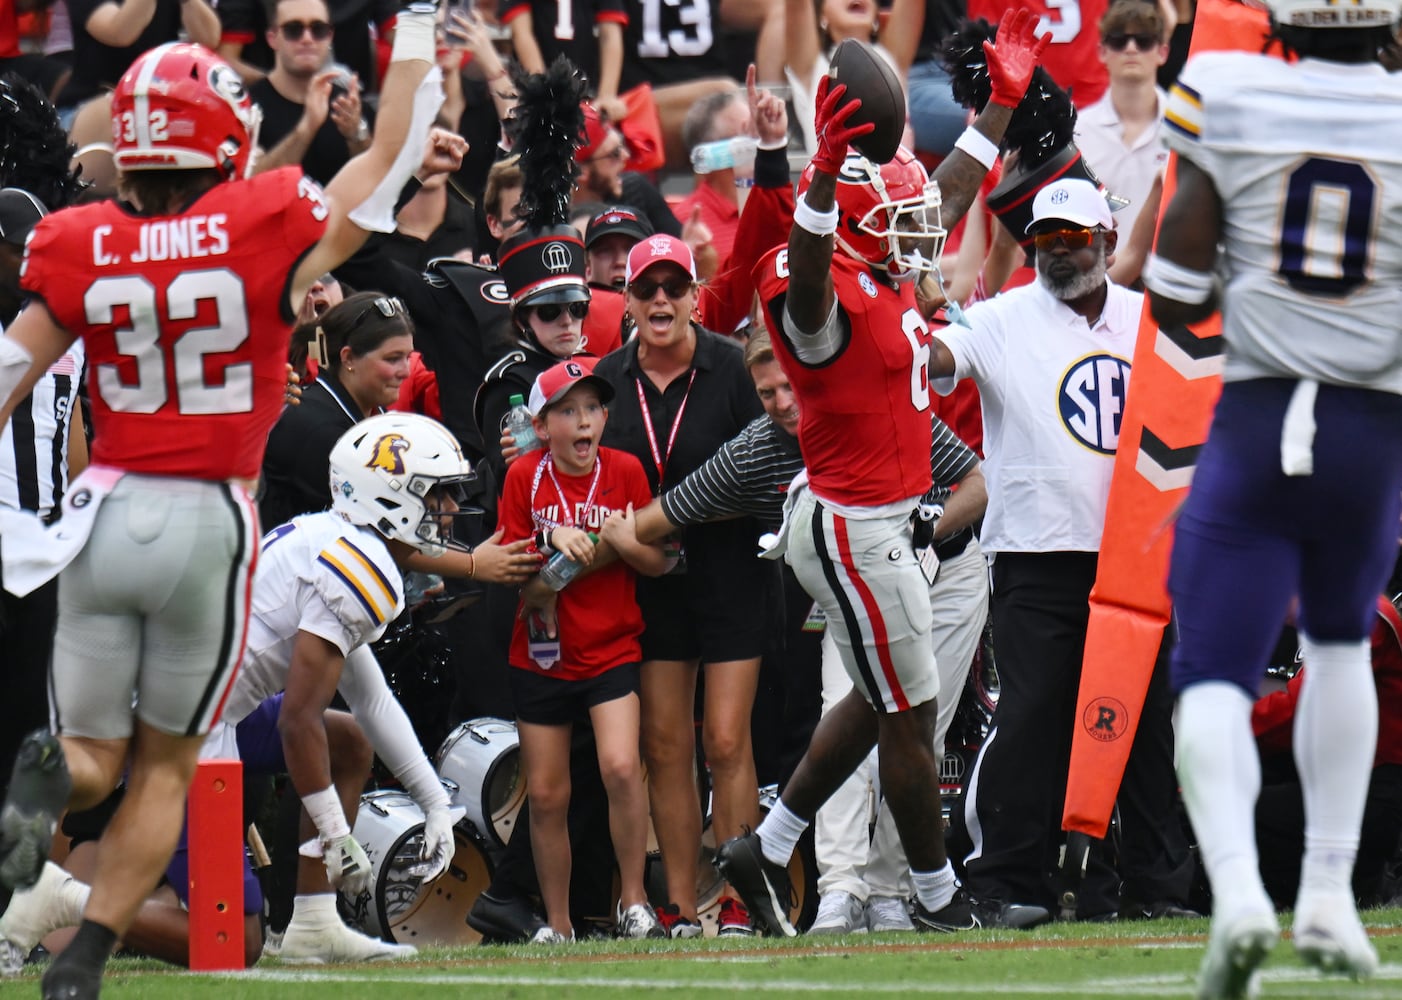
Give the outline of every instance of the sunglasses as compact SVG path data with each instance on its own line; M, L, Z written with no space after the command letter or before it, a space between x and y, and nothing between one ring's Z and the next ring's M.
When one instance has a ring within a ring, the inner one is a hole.
M610 152L597 154L588 158L586 162L594 162L611 160L620 161L625 161L629 155L627 144L621 143Z
M1151 33L1115 33L1104 36L1103 42L1106 47L1114 51L1123 51L1132 39L1140 52L1150 51L1158 47L1160 43L1159 37Z
M1069 250L1080 250L1090 246L1098 232L1103 231L1098 229L1074 228L1076 229L1060 229L1034 234L1033 241L1036 248L1040 250L1048 250L1053 248L1058 241L1062 242Z
M589 302L575 301L564 304L544 304L533 307L535 315L544 322L548 323L555 322L566 310L574 320L583 320L587 316L589 309Z
M382 318L389 319L397 316L407 316L407 311L402 302L396 297L378 297L363 309L353 322L347 332L347 336L362 325L364 321L377 311Z
M683 277L675 277L664 281L659 281L640 278L627 285L628 292L636 298L643 300L649 300L654 298L658 289L662 288L670 299L682 299L692 288L694 283L691 279Z
M316 42L324 41L331 37L334 28L331 23L319 20L308 22L297 20L291 20L281 24L278 29L285 41L292 42L298 42L308 30Z

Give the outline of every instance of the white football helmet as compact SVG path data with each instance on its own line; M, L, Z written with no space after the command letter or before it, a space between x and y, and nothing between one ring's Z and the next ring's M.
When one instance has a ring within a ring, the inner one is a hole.
M457 547L442 526L449 515L427 506L430 493L441 486L439 493L460 506L464 500L462 488L474 475L451 431L433 419L412 413L389 413L366 418L343 434L330 453L330 480L333 510L353 524L370 526L388 538L400 540L431 556L441 555L449 547Z
M1402 18L1402 0L1298 0L1258 0L1253 6L1262 6L1270 13L1277 26L1315 29L1389 27L1397 25Z

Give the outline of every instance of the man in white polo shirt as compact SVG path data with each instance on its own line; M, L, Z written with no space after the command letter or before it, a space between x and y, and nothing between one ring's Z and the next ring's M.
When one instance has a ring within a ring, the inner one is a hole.
M1062 179L1038 191L1027 232L1034 237L1038 281L969 308L968 327L949 326L932 347L930 373L935 390L948 394L959 378L974 378L982 400L989 504L979 541L994 558L991 611L1002 694L967 788L963 815L972 849L966 860L965 888L977 899L984 924L1027 928L1048 920L1057 895L1047 874L1057 868L1061 818L1084 641L1107 501L1143 296L1108 281L1105 266L1119 239L1106 200L1096 186L1083 179ZM1174 812L1170 702L1166 684L1156 671L1121 797L1125 895L1159 908L1182 905L1189 868L1186 842L1174 823L1162 821ZM1077 919L1113 919L1121 909L1116 874L1098 845L1075 903Z

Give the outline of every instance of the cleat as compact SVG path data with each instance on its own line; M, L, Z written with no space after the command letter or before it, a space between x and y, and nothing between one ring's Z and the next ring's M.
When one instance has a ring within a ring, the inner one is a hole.
M574 939L572 932L569 938L550 927L546 925L539 928L530 939L530 943L534 944L555 945L572 943Z
M982 928L1028 930L1049 922L1053 919L1051 913L1046 907L1034 904L1008 903L994 899L978 900L968 896L978 926Z
M949 933L976 929L982 926L971 897L961 889L956 889L954 895L944 907L934 911L927 910L917 897L913 900L911 920L915 929L922 932Z
M86 967L73 960L65 962L61 955L50 963L41 980L41 993L43 1000L98 1000L104 966Z
M810 935L832 935L867 932L867 925L864 904L852 894L843 890L831 890L822 894L814 921L806 933Z
M669 935L660 922L657 914L648 903L636 903L624 910L620 902L617 912L616 929L617 937L631 939L652 939L665 938Z
M888 932L914 932L915 928L910 916L910 909L906 899L892 896L873 896L868 900L865 913L865 925L868 930L875 933Z
M0 814L0 881L7 887L18 890L31 888L39 880L49 853L53 836L58 820L66 806L72 784L58 737L45 730L36 730L23 739L14 765L8 797Z
M717 937L754 937L756 932L749 913L742 902L730 896L726 896L720 901Z
M279 960L289 964L333 964L407 959L417 954L417 948L412 945L390 943L361 933L336 920L328 925L299 925L294 918L285 930L278 952Z
M1197 1000L1234 1000L1256 996L1259 987L1256 971L1278 939L1279 931L1274 913L1268 910L1244 913L1229 921L1214 919L1205 955L1199 972Z
M1359 919L1351 892L1347 890L1335 893L1302 891L1297 901L1292 932L1295 948L1302 960L1326 973L1345 975L1355 980L1370 978L1378 968L1378 957Z
M703 927L697 922L682 916L678 905L670 903L657 908L655 912L667 938L674 939L692 939L701 937L704 931Z
M793 937L798 933L787 916L792 899L792 890L787 870L763 857L759 835L752 832L726 841L717 852L717 863L719 870L745 903L751 915L763 930L771 936Z
M26 957L47 934L60 928L77 925L81 921L84 893L71 891L79 885L71 874L52 862L46 862L39 878L31 889L15 891L8 907L0 918L0 939Z

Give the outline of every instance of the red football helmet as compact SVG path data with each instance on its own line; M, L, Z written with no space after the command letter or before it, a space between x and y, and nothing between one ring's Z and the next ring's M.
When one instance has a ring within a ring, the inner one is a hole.
M119 169L216 169L225 180L246 177L251 163L262 113L251 101L237 72L213 52L197 44L168 43L149 50L135 61L120 80L112 98L113 157Z
M938 183L930 179L924 167L907 148L901 147L891 161L879 166L854 151L850 151L837 178L836 202L840 215L836 237L837 245L850 256L886 270L894 279L936 271L947 233L940 219L941 196ZM814 171L811 163L802 173L796 193L802 198L811 182Z

